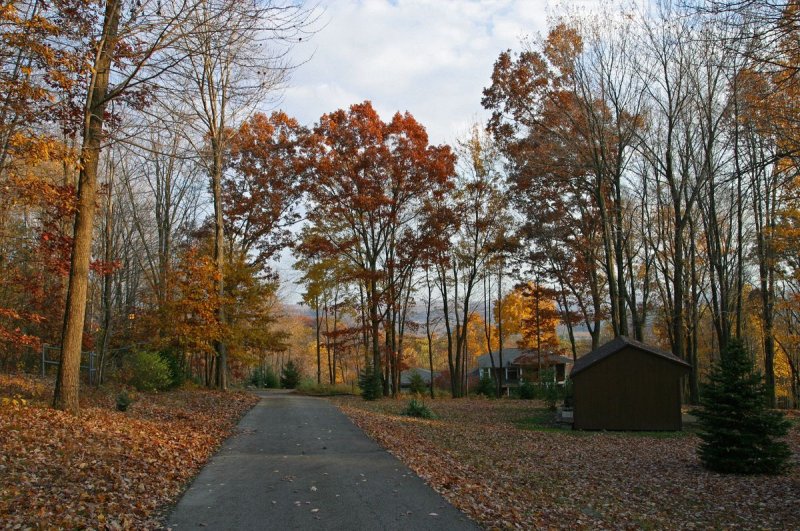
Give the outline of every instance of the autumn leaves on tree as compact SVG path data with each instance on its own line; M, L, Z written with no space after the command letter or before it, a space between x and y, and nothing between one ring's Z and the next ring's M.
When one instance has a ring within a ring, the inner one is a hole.
M508 162L510 196L522 218L519 233L534 268L554 290L564 324L582 322L596 348L603 327L641 340L649 330L693 366L686 392L692 402L698 401L700 374L710 366L710 359L734 337L749 337L758 343L771 405L775 403L778 311L790 312L795 290L792 278L780 272L795 269L777 249L796 171L794 133L781 127L794 119L792 65L796 47L796 4L791 2L776 16L775 6L718 2L707 10L662 3L646 14L633 11L598 23L578 16L558 21L543 40L531 42L521 53L503 52L495 64L491 85L484 92L483 105L493 113L488 126ZM797 382L784 378L783 399L797 403ZM797 365L791 347L780 349L781 364ZM776 37L769 46L747 32L754 29Z
M545 37L499 54L481 101L492 116L453 145L432 145L423 126L408 112L381 118L369 101L327 113L307 127L283 112L257 113L288 79L287 50L305 34L311 13L293 4L221 0L121 2L12 2L0 10L3 68L0 75L0 266L0 334L3 369L26 363L26 347L63 345L54 406L76 412L81 351L94 348L104 364L117 348L137 343L178 353L183 367L206 384L222 387L271 355L293 348L310 359L319 383L351 382L369 364L379 374L385 395L399 392L401 372L413 362L443 372L453 397L468 393L475 356L490 351L495 365L514 341L537 352L570 350L573 358L619 334L663 344L693 366L685 394L694 402L713 358L735 337L750 341L763 368L769 402L797 403L800 392L800 350L797 161L797 6L793 1L779 11L750 2L700 11L667 3L598 21L571 15L555 22ZM288 246L294 249L310 315L297 317L308 336L292 348L278 325L280 301L274 259ZM755 41L746 29L758 27L774 37L770 44Z

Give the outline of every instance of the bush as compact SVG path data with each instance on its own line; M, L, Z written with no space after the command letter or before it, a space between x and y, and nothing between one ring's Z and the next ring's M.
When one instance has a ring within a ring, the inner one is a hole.
M739 340L733 340L721 354L721 361L713 365L708 383L701 387L701 408L694 412L699 420L702 431L699 435L702 441L698 448L699 459L707 469L725 473L756 474L779 474L787 468L791 452L787 444L777 438L787 435L789 424L780 412L768 409L766 405L767 394L760 374L754 370L750 355Z
M409 387L411 393L420 395L424 393L429 389L423 378L418 371L413 371L410 376L410 380Z
M366 400L375 400L381 397L383 393L381 378L379 373L373 369L372 364L368 364L359 375L359 386L361 390L361 396Z
M131 362L131 368L132 372L131 383L137 389L141 391L155 391L167 389L172 383L172 377L168 363L163 359L159 353L147 351L140 351L133 354Z
M316 381L306 378L301 381L297 387L298 392L308 395L317 396L357 395L359 394L359 388L346 384L341 383L332 385L325 383L318 384Z
M477 395L482 395L488 397L496 397L497 391L495 383L491 376L485 374L480 380L477 387L475 391Z
M415 400L417 399L412 399L405 408L402 413L407 416L428 419L433 419L436 417L431 410L421 401Z
M540 371L540 395L550 410L556 410L557 403L562 397L562 392L555 380L555 370L552 368L548 368Z
M272 368L268 366L263 368L259 367L254 370L251 376L251 384L259 388L279 388L281 384L279 377Z
M283 367L281 372L280 383L281 387L288 389L292 389L296 388L300 380L300 373L298 368L292 359L289 359L287 363Z
M129 406L132 402L132 400L128 394L127 391L123 390L118 395L116 399L116 408L118 411L125 412Z
M518 394L520 399L529 400L536 398L537 390L535 385L530 382L524 381L519 387Z
M562 392L563 396L563 403L564 407L571 408L574 406L574 396L573 387L571 379L566 379L564 385Z
M159 352L159 354L163 360L167 363L170 373L170 383L169 387L173 387L173 388L182 386L186 380L186 374L184 361L182 355L170 349Z

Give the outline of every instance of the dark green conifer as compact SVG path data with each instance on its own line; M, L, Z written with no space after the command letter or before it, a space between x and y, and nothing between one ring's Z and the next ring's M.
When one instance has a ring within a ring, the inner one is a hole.
M698 454L703 465L710 470L727 473L752 474L779 474L786 469L791 452L786 443L779 438L788 433L789 424L781 413L767 408L766 393L761 376L754 368L748 352L740 340L733 340L721 354L721 360L714 365L707 384L702 387L701 408L695 412L699 419L702 430Z
M375 371L371 364L367 364L366 366L359 375L359 385L362 397L366 400L375 400L381 397L383 392L381 379L379 373Z
M300 373L298 368L291 358L283 367L280 378L281 387L288 389L293 389L297 387L300 377Z

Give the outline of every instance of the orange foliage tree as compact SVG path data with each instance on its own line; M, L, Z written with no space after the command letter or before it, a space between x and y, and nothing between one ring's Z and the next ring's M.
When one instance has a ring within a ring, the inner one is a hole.
M196 247L190 247L181 253L179 260L170 273L172 277L173 296L166 302L164 315L152 314L153 318L169 320L170 327L164 327L163 346L171 347L181 354L181 365L196 365L203 368L203 375L206 385L212 385L214 372L214 342L220 340L226 331L218 318L216 311L222 302L216 287L217 270L211 257L204 254Z
M532 282L528 282L517 286L504 297L501 306L502 318L505 334L509 335L520 334L516 344L521 348L528 349L541 353L557 351L560 347L557 329L560 317L555 304L555 295L553 291Z
M371 362L374 367L384 367L384 389L388 390L390 380L399 384L399 362L410 294L409 282L426 238L418 223L428 205L440 201L452 185L454 158L448 146L430 146L424 128L408 113L394 115L389 123L383 122L369 101L322 116L313 133L310 197L313 203L308 212L308 219L315 228L303 243L306 255L321 258L337 255L348 264L354 281L364 292L364 321L369 327ZM383 364L382 354L385 350L387 364ZM382 350L380 342L382 336L385 344Z

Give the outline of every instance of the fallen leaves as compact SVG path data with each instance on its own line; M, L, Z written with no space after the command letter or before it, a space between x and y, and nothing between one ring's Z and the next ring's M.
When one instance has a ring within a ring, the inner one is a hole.
M18 401L16 407L0 407L0 511L3 527L79 528L136 529L159 528L160 511L177 500L187 482L193 477L230 433L238 420L259 399L252 395L233 392L226 393L198 390L139 395L127 413L115 412L113 393L90 390L82 400L80 417L74 417L48 407L51 390L48 382L36 378L0 375L0 396Z
M429 404L440 418L431 422L399 416L406 401L381 400L373 403L344 397L333 399L340 409L370 436L404 462L451 503L488 529L579 528L593 529L644 528L800 528L800 467L795 466L788 475L776 477L723 475L703 470L696 457L697 436L689 434L662 437L621 433L550 431L529 431L514 426L533 417L541 405L527 401L498 400L436 400ZM795 425L788 438L796 464L800 453L800 432Z

